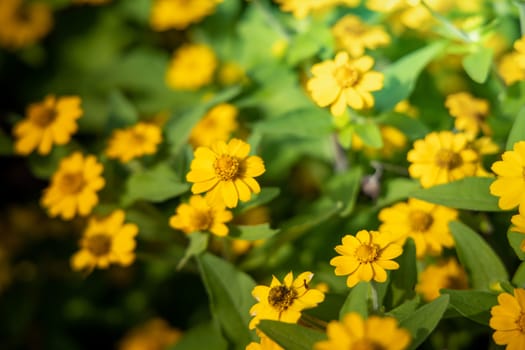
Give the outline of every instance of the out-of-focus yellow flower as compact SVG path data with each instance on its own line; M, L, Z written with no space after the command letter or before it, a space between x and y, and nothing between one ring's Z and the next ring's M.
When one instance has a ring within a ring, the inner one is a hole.
M502 56L498 63L498 72L501 77L507 86L509 86L519 81L525 80L525 69L520 64L520 54L516 52L511 52Z
M122 163L126 163L133 159L147 155L156 154L158 145L162 142L162 132L160 127L154 124L140 122L128 128L114 130L111 137L108 142L108 146L105 152L109 158L119 159Z
M202 146L209 146L218 141L227 141L230 137L231 133L237 129L237 125L236 118L238 113L238 109L234 105L226 103L222 103L210 109L205 115L194 127L191 132L189 139L189 143L195 148Z
M363 150L369 157L373 157L379 154L384 158L388 158L405 147L407 143L407 139L405 135L398 129L394 127L387 125L381 125L380 129L383 145L380 149L366 146L357 133L352 136L352 149L357 150Z
M489 104L487 100L477 98L466 92L459 92L459 93L448 95L445 101L445 104L451 116L455 118L455 127L456 129L464 132L472 138L474 138L478 134L480 130L486 135L491 135L491 130L486 121L489 114Z
M231 85L240 83L244 83L247 79L246 74L244 70L240 65L235 62L231 61L232 62L226 62L222 64L219 68L218 74L217 78L220 84L225 85Z
M407 100L402 100L396 104L393 111L413 118L417 118L419 114L418 110L415 106L411 105L409 101Z
M437 264L428 266L421 272L418 283L416 286L416 292L423 295L423 298L427 301L432 301L440 296L440 289L447 289L462 290L468 288L468 279L465 271L457 262L454 258L449 258L451 259L444 260Z
M498 305L491 307L491 318L489 322L490 327L496 331L493 334L493 338L496 344L501 345L506 345L506 350L515 350L522 349L525 342L525 290L521 288L515 288L513 295L506 293L502 293L498 295Z
M77 131L77 119L81 117L83 113L80 105L81 101L79 97L72 96L61 97L57 98L53 95L49 95L41 102L30 104L27 108L25 119L17 123L13 129L13 133L16 139L15 144L15 152L23 155L27 155L36 149L39 154L46 155L50 153L53 144L62 145L66 144L71 140L71 136Z
M276 40L272 45L270 49L273 57L280 58L284 56L289 45L289 41L283 38Z
M216 7L223 0L154 0L150 18L150 23L153 29L157 31L163 31L171 29L184 29L193 23L196 23L200 21L205 17L213 13Z
M174 54L169 64L166 76L167 85L174 89L189 90L196 90L212 82L214 73L218 64L215 54L211 48L205 45L199 44L186 44L179 48Z
M171 327L165 320L159 318L155 318L133 328L125 334L124 338L120 342L118 349L121 350L164 350L176 344L182 336L182 332L179 330Z
M524 175L525 171L525 141L519 141L513 145L513 150L504 152L501 161L496 161L491 167L498 178L490 185L490 193L495 196L499 197L498 206L504 210L512 209L519 205L519 212L525 212L525 179Z
M0 46L12 49L17 49L34 44L48 34L53 25L52 11L48 5L42 2L32 2L28 3L21 0L2 0L0 3Z
M291 12L293 16L299 19L303 18L313 12L321 11L339 5L343 5L349 7L354 7L359 6L360 0L273 0L278 4L279 4L282 11L287 12Z
M390 37L381 26L372 26L365 23L357 16L349 14L343 17L333 26L332 30L337 46L341 49L345 50L350 53L351 56L356 57L362 56L364 53L366 48L370 49L374 49L378 47L385 46L390 43Z

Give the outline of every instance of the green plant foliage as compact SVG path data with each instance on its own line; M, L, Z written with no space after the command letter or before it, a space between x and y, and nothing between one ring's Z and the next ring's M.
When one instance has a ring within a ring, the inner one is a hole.
M228 349L228 343L222 336L218 328L215 323L211 322L206 324L202 324L195 327L181 338L179 342L173 346L168 347L171 350L187 350L207 348L219 350L224 350Z
M485 82L488 76L493 60L493 49L480 46L476 46L473 52L464 57L462 63L464 68L466 72L475 82L480 83Z
M363 172L361 168L353 168L346 172L335 175L326 185L326 190L329 196L333 199L335 203L341 203L343 209L341 210L340 215L345 217L351 214L354 208L358 193L359 193L361 180Z
M281 346L286 349L295 350L303 350L312 349L314 344L319 341L326 339L326 337L323 333L293 324L289 324L281 322L273 321L263 320L259 327L262 331L264 333L276 341Z
M510 245L513 249L516 254L520 259L521 260L525 260L525 252L522 251L520 247L525 237L523 233L509 231L507 234L507 238Z
M346 314L351 312L355 312L359 314L364 318L368 317L369 298L370 290L371 286L369 282L359 282L356 286L352 288L347 297L343 305L340 310L339 319L342 319Z
M483 325L488 325L490 317L490 308L496 304L497 304L497 296L493 293L482 291L445 290L442 290L442 294L447 294L450 298L450 306L459 312L463 316Z
M522 108L516 116L508 137L507 139L506 146L506 150L512 150L516 142L525 140L525 109Z

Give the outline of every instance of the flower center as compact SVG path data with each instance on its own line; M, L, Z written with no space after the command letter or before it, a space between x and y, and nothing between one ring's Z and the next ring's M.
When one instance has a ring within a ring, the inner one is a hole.
M362 244L356 249L355 253L355 257L362 263L369 263L376 260L378 255L378 249L377 245L372 245Z
M459 290L468 288L467 287L467 286L464 279L459 278L461 277L453 276L447 276L446 281L446 288L449 289Z
M434 220L431 214L421 210L412 210L409 214L410 225L412 230L418 232L427 232L433 223Z
M239 169L239 161L235 158L228 155L222 155L214 161L214 169L217 176L220 180L225 181L229 181L234 179L238 175Z
M360 77L360 73L354 68L348 64L341 66L336 68L335 73L334 71L334 76L339 86L343 88L348 88L354 86L359 81Z
M297 299L297 291L293 288L289 288L283 285L279 285L281 286L276 286L271 288L268 295L268 303L273 307L280 311L284 311L293 304L294 300Z
M210 227L212 223L213 219L211 212L207 210L208 211L198 211L194 213L193 219L194 225L200 230L208 230Z
M131 139L132 143L136 146L140 146L144 144L146 140L146 138L143 134L136 131L133 131L131 134Z
M57 116L57 114L55 110L51 108L46 108L42 110L37 114L33 116L32 121L36 125L41 128L45 128L52 124L55 120Z
M85 247L93 256L100 257L106 255L110 252L111 248L111 240L109 236L105 234L100 233L87 237L86 236Z
M80 171L76 173L67 173L62 176L59 181L59 186L61 191L67 195L71 195L78 194L83 189L86 184L83 175Z
M366 34L366 28L363 26L355 24L351 25L345 25L344 28L344 32L350 35L354 35L356 36L363 35L365 32Z
M356 350L386 350L386 348L382 345L368 339L364 338L365 339L360 339L352 343L351 349Z
M458 167L462 164L462 160L461 156L457 153L447 149L440 149L435 158L435 163L441 168L445 168L449 170L450 170L454 169Z

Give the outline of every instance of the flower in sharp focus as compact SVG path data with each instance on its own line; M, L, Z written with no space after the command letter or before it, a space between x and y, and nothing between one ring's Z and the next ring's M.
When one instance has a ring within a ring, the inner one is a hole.
M208 84L212 81L217 65L217 59L215 54L212 49L205 45L199 44L186 44L176 50L169 64L166 76L166 82L168 86L174 89L187 90L191 91L196 90Z
M210 109L206 114L194 127L191 132L189 139L189 143L195 148L202 146L208 146L217 141L227 141L229 138L231 133L237 129L237 124L236 119L238 112L237 108L233 105L226 103L222 103Z
M302 272L297 278L293 279L293 273L289 272L285 277L282 284L274 275L270 286L257 285L252 291L252 295L258 302L250 308L250 314L255 317L250 321L249 328L253 330L262 319L275 320L288 323L296 323L301 316L301 310L315 307L324 300L324 294L320 291L309 286L309 284L313 276L312 272Z
M211 204L203 197L199 195L194 195L189 199L189 203L183 203L178 206L176 210L176 215L171 216L169 223L172 228L180 230L187 234L199 231L208 231L218 236L226 236L229 230L225 223L229 222L233 219L233 215L230 211L226 210L223 204Z
M117 210L103 218L91 217L79 243L80 249L71 259L71 265L73 269L77 271L86 270L90 272L95 268L108 268L110 264L118 264L122 266L128 266L134 261L135 257L134 251L136 246L135 237L138 233L138 226L131 223L124 223L125 219L125 213L121 210Z
M501 161L496 161L491 168L496 174L497 178L490 186L490 193L495 196L499 197L498 206L504 210L512 209L519 205L519 212L525 212L525 141L519 141L513 145L513 150L504 152Z
M327 327L327 333L328 339L315 343L314 350L333 350L362 349L401 350L406 349L411 341L411 336L409 332L403 328L400 328L396 319L392 317L387 317L371 316L365 320L357 313L352 312L345 315L341 321L331 321Z
M467 136L462 133L455 134L449 131L443 131L429 133L423 140L415 140L413 149L408 152L407 157L408 161L412 163L409 167L409 173L412 178L419 178L422 187L427 188L439 184L447 183L456 180L469 176L475 176L478 169L479 155L473 150L468 147L469 141Z
M465 92L460 92L446 96L445 105L449 111L450 115L455 118L455 127L456 129L464 132L472 138L473 138L478 134L480 130L486 135L491 135L491 130L485 119L489 116L489 104L486 100L476 98L470 94Z
M324 107L331 105L331 113L336 116L343 115L347 106L357 110L365 109L373 107L374 103L374 98L371 92L380 90L383 86L384 77L382 73L370 70L374 64L373 58L369 56L364 56L351 60L347 52L341 52L336 55L334 60L328 60L314 65L311 69L313 76L307 83L307 88L311 93L313 99L319 106Z
M46 155L50 153L53 145L62 145L66 144L71 140L71 136L78 130L77 119L81 117L83 113L80 105L81 101L79 97L73 96L69 96L56 98L55 96L49 95L41 102L30 104L27 108L26 117L14 126L13 133L16 139L14 147L17 154L27 155L35 150L42 155Z
M111 137L108 142L108 146L105 152L109 158L119 159L122 163L126 163L133 159L147 155L156 154L158 145L162 142L162 133L161 129L158 125L142 122L140 122L128 128L114 130Z
M200 21L205 17L213 13L216 7L223 0L154 0L152 7L150 18L150 23L153 29L157 31L163 31L171 29L184 29L193 23L196 23Z
M83 216L89 215L98 202L97 192L103 188L105 184L104 178L102 177L103 167L92 154L85 157L79 152L76 152L71 155L61 160L58 169L52 176L50 185L45 189L41 201L42 205L47 208L51 217L61 216L65 220L70 220L77 214Z
M419 259L423 258L427 255L440 255L444 247L454 247L454 241L449 229L448 224L457 218L458 214L457 210L423 201L411 198L406 202L398 203L390 207L385 208L381 210L378 216L382 223L379 227L380 231L392 233L398 243L403 244L406 238L410 237L414 240L416 248L416 254Z
M187 181L195 183L192 186L191 191L195 194L207 192L207 197L211 203L219 202L224 203L227 207L232 208L237 206L238 200L247 201L251 198L251 193L260 193L260 187L258 183L254 178L264 173L265 169L263 161L259 156L249 156L250 145L239 139L231 139L228 144L223 141L219 141L213 144L209 147L200 147L195 150L194 157L195 157L191 163L189 172L186 176Z
M331 259L330 264L335 267L335 273L337 276L348 275L346 283L349 288L354 287L359 281L369 281L374 280L378 282L385 282L387 278L387 274L385 270L394 270L399 268L399 264L392 260L402 254L402 248L399 244L393 243L393 237L390 233L373 231L361 230L355 236L349 235L345 235L342 239L342 245L335 246L335 251L341 255Z
M519 350L525 348L525 290L521 288L515 288L513 295L506 293L499 294L498 299L498 305L491 307L491 318L489 322L490 327L496 331L493 334L493 338L496 344L501 345L506 345L506 350Z
M415 288L417 293L421 293L426 301L432 301L440 296L440 289L447 289L462 290L468 288L468 279L465 271L457 262L454 258L450 258L450 259L442 261L437 264L427 266L421 273L419 277L419 281Z

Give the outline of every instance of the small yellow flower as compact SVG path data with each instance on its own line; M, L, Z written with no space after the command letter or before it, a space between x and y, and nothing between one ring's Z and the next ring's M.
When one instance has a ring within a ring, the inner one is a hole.
M497 161L493 164L491 169L497 174L497 179L490 185L490 193L495 196L500 197L498 203L499 207L504 210L512 209L519 205L519 212L525 212L525 141L520 141L515 143L512 151L507 151L503 153L501 161Z
M403 114L412 118L417 118L419 114L419 110L415 106L411 105L409 101L407 100L402 100L396 104L393 111L398 113Z
M456 129L464 132L473 138L478 134L480 130L486 135L491 135L491 130L489 126L485 121L489 114L489 104L486 100L476 98L470 94L465 92L460 92L446 96L445 105L449 111L450 115L455 118L455 127Z
M237 129L237 124L236 119L238 112L237 108L233 105L226 103L222 103L209 110L206 114L194 127L191 132L189 139L189 143L195 148L202 146L208 146L218 141L226 141L230 138L230 134Z
M355 7L359 5L360 0L273 0L279 4L282 11L285 12L292 12L293 16L299 19L303 18L313 12L321 11L339 5L344 5L348 7Z
M160 318L154 318L133 328L125 334L124 338L120 341L118 349L121 350L164 350L175 345L179 341L182 336L182 332L177 329L173 328L164 320Z
M247 201L251 198L251 193L260 193L260 186L254 178L266 172L263 161L259 156L248 156L250 149L250 145L238 139L232 139L227 144L223 141L219 141L213 144L209 147L200 147L195 150L194 155L195 157L190 166L190 171L186 177L187 181L195 183L192 186L191 191L195 194L207 192L211 203L220 202L225 203L226 207L233 208L237 206L238 200Z
M314 346L314 350L336 350L359 349L402 350L408 347L411 341L411 336L408 331L398 326L398 321L392 317L387 317L371 316L365 320L357 313L352 312L345 315L341 322L337 321L331 321L327 327L327 332L328 340L317 342Z
M455 134L449 131L443 131L439 132L433 132L427 135L424 140L416 140L414 143L414 148L408 152L407 157L408 161L412 163L409 167L409 173L412 178L419 178L422 186L426 188L439 184L447 183L456 180L469 176L475 176L478 168L479 156L473 149L468 148L468 137L462 133Z
M205 45L199 44L187 44L180 47L174 54L170 62L166 75L166 81L169 86L174 89L189 90L191 91L196 90L208 84L213 80L213 76L217 66L217 59L212 49Z
M188 234L198 231L208 231L218 236L226 236L229 230L225 223L231 221L233 217L232 213L225 209L224 205L216 204L211 204L203 197L199 195L192 195L188 204L184 203L180 204L176 210L176 215L171 216L169 223L172 228L180 230Z
M398 203L390 207L382 209L378 216L382 223L379 227L380 231L388 232L392 233L398 243L402 245L409 236L414 240L416 248L416 254L419 259L423 258L427 255L440 255L444 247L454 247L454 241L449 229L448 224L457 218L458 214L457 210L442 206L411 198L406 202Z
M525 80L525 67L522 67L520 63L522 55L516 52L511 52L502 56L498 63L498 72L501 77L504 81L507 86L509 86L519 81Z
M441 262L435 265L429 265L421 272L418 283L416 286L416 292L423 295L423 298L427 301L432 301L440 296L440 289L447 289L462 290L468 288L468 281L466 272L457 262L454 258L449 258L451 259L441 261Z
M247 81L247 77L245 71L242 66L241 66L235 62L231 61L232 62L226 62L221 65L218 74L218 81L223 85L231 85Z
M270 286L257 285L252 291L252 296L259 302L251 307L250 314L255 317L250 321L249 328L253 330L262 319L275 320L288 323L296 323L301 316L301 310L315 307L324 300L324 294L318 290L309 286L314 273L308 272L303 272L294 280L292 271L285 276L282 284L274 275Z
M111 137L108 142L108 146L105 152L109 158L119 159L121 163L126 163L133 159L147 155L156 154L158 145L162 142L162 133L161 129L158 125L142 122L140 122L128 128L114 130Z
M94 155L89 155L85 157L79 152L76 152L71 155L61 160L58 169L52 176L50 186L44 190L44 193L41 201L43 206L47 208L51 217L61 216L65 220L70 220L77 214L83 216L89 215L98 202L97 192L103 188L105 184L105 180L102 176L103 168L102 164L98 163Z
M28 155L36 149L39 154L46 155L50 153L53 144L62 145L66 144L71 140L71 136L77 131L77 119L80 118L83 112L80 106L81 102L80 98L74 96L57 98L53 95L49 95L41 102L30 104L27 109L26 114L26 118L16 124L13 130L13 133L16 139L15 146L15 152L24 155Z
M506 293L502 293L498 295L498 305L491 307L491 318L489 322L490 327L496 331L493 334L493 338L496 344L501 345L506 345L506 350L516 350L523 349L525 342L525 290L521 288L515 288L513 295Z
M357 16L349 14L343 17L336 23L332 29L332 33L339 48L348 51L352 57L359 57L363 55L365 51L365 48L372 49L379 47L388 45L390 42L390 37L381 26L370 26L364 22Z
M352 135L352 149L357 150L363 150L370 157L375 157L379 155L385 158L391 157L397 152L405 148L407 141L406 135L398 129L394 127L387 125L381 125L380 128L380 132L382 137L383 145L380 149L366 146L358 134Z
M138 233L138 226L131 223L124 223L125 219L125 213L121 210L117 210L103 218L91 217L79 243L80 249L71 259L71 265L73 269L78 271L83 270L90 272L96 267L103 269L108 268L110 264L118 264L124 266L128 266L134 261L135 257L134 251L136 244L135 237Z
M351 61L347 52L341 52L336 55L335 60L328 60L314 65L311 69L313 76L307 83L307 88L311 93L313 99L319 106L324 107L331 105L331 113L336 116L342 115L345 111L347 105L357 110L374 107L374 99L371 92L380 90L383 86L383 81L384 77L382 73L370 70L374 64L374 60L369 56L363 56Z
M150 18L150 23L153 29L157 31L163 31L171 29L184 29L190 25L190 24L199 22L205 17L213 13L216 7L223 0L154 0Z
M273 341L267 336L263 333L259 331L257 331L258 336L260 337L260 341L259 343L253 342L247 345L246 350L284 350L283 348Z
M386 270L394 270L399 268L399 264L392 260L402 254L402 247L394 242L391 234L384 232L361 230L355 236L349 235L345 235L342 240L342 245L335 246L335 251L341 255L331 259L330 264L335 267L335 273L337 276L348 275L346 283L349 288L354 287L359 281L371 281L372 279L378 282L385 282L387 278Z

